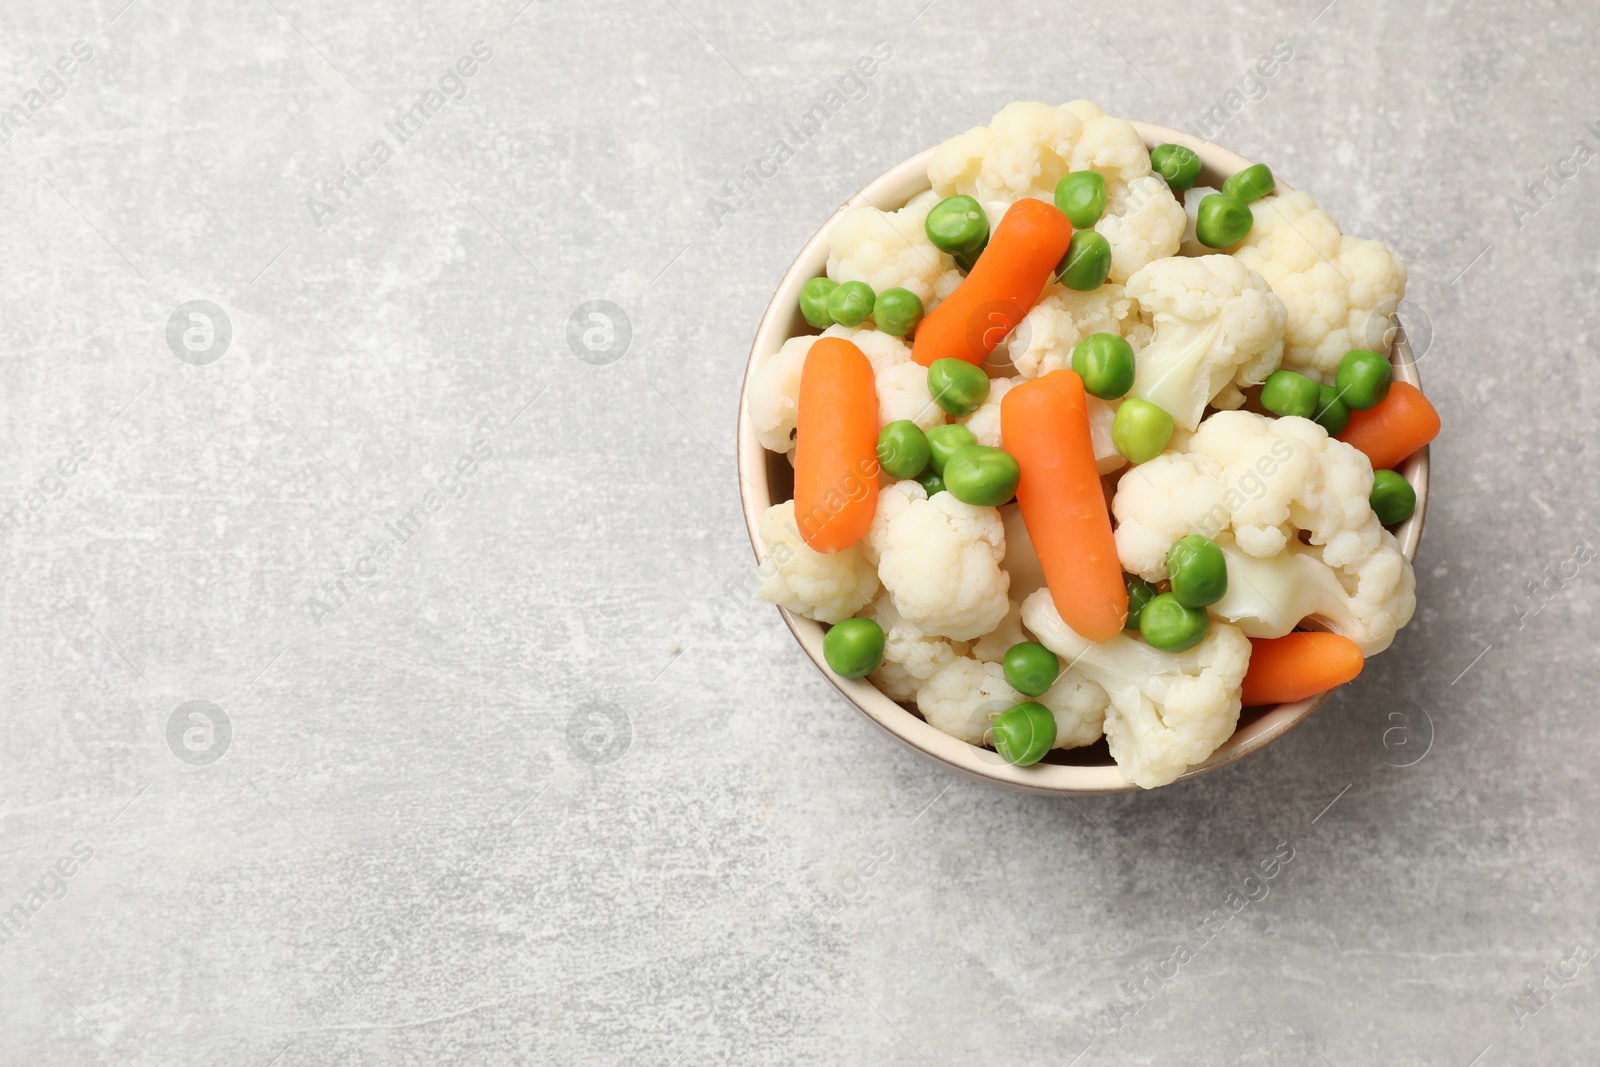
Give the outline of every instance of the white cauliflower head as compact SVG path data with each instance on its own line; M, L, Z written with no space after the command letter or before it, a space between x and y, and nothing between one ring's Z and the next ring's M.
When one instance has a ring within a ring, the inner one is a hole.
M1230 580L1229 604L1212 612L1222 617L1261 620L1249 631L1252 636L1280 636L1305 617L1314 617L1373 652L1386 647L1415 611L1414 574L1393 536L1383 529L1369 502L1372 483L1371 463L1356 448L1335 439L1313 421L1296 417L1270 418L1243 411L1216 412L1181 446L1123 474L1113 503L1119 559L1125 569L1153 582L1166 577L1166 552L1174 542L1193 532L1212 538L1245 557L1277 561L1286 554L1305 554L1312 561L1276 563L1297 581L1282 594L1269 571L1241 570L1239 588ZM1311 563L1327 566L1337 589ZM1248 584L1259 581L1261 590L1250 596ZM1302 531L1310 546L1299 544Z
M835 553L818 553L801 540L794 518L793 500L771 506L761 517L758 530L766 552L758 568L757 595L781 607L814 620L831 624L850 617L872 600L879 590L879 579L860 543Z
M805 358L816 338L811 335L787 339L778 351L763 361L752 376L747 401L747 408L752 426L762 447L769 451L792 456L794 451L800 378Z
M1184 208L1176 199L1165 181L1157 175L1151 174L1131 180L1114 195L1108 195L1105 214L1093 228L1108 240L1112 255L1109 282L1124 283L1136 272L1154 261L1177 255L1181 245L1186 219Z
M1406 266L1382 242L1343 235L1334 219L1318 207L1308 194L1299 191L1264 198L1250 206L1255 219L1251 231L1233 253L1241 263L1261 274L1286 306L1287 314L1282 365L1330 385L1340 360L1350 349L1363 348L1386 352L1392 317L1404 295L1407 278Z
M1014 645L1031 640L1022 627L1020 604L1012 599L1008 604L1007 614L997 627L972 643L970 652L973 657L988 662L1001 662L1006 651Z
M1020 378L1010 379L993 379L990 384L990 393L983 403L962 421L973 434L978 443L993 448L1001 448L1000 418L1001 404L1006 394L1025 379Z
M1023 604L1024 622L1044 645L1071 664L1071 670L1100 686L1110 699L1103 727L1112 756L1126 779L1146 789L1171 783L1187 769L1204 761L1233 734L1241 705L1241 684L1252 651L1248 639L1235 627L1214 621L1201 643L1183 653L1166 653L1122 633L1098 644L1079 636L1059 618L1047 589L1031 594Z
M1093 170L1105 177L1109 198L1119 195L1128 182L1151 173L1148 153L1141 137L1128 121L1108 116L1096 105L1082 100L1055 107L1029 102L1011 103L998 112L988 127L976 127L950 139L936 148L929 166L929 179L938 198L961 194L977 199L995 226L1011 204L1028 196L1052 202L1056 183L1071 170Z
M884 332L863 327L850 328L834 324L819 336L843 338L857 345L873 367L879 410L879 425L906 418L925 430L943 421L943 412L932 402L927 389L927 370L912 360L910 346L902 340ZM793 457L798 411L798 398L804 362L818 336L808 335L787 339L779 350L760 364L752 377L747 402L750 418L760 444L764 449Z
M1058 369L1070 369L1072 352L1080 340L1095 333L1110 333L1127 338L1136 350L1149 340L1152 331L1139 319L1137 306L1121 285L1109 282L1091 291L1075 291L1054 283L1047 287L1039 300L996 350L990 359L1008 359L1019 375L1026 378L1039 377Z
M925 231L925 216L941 198L930 190L913 198L896 212L884 212L869 206L857 206L844 213L830 230L827 276L836 282L863 281L877 293L896 286L914 293L929 311L956 289L963 277L951 257L934 246Z
M885 595L878 598L873 605L871 615L885 631L885 644L883 661L870 677L880 690L892 699L901 702L913 702L920 690L935 673L969 651L968 642L953 642L937 636L926 634L907 623L895 608L891 598Z
M1409 621L1415 606L1415 577L1392 534L1385 530L1379 547L1359 563L1338 569L1323 562L1319 551L1292 540L1280 555L1263 558L1240 553L1229 534L1215 538L1227 562L1228 586L1225 595L1207 609L1215 616L1235 625L1250 638L1280 638L1308 620L1355 642L1367 658L1387 649L1399 628Z
M1196 233L1199 206L1206 196L1217 194L1221 191L1211 187L1195 186L1184 192L1182 200L1185 216L1185 226L1180 247L1180 255L1198 257L1213 254L1217 251L1199 243Z
M964 504L946 491L929 498L920 483L906 479L881 489L874 519L866 539L867 556L878 563L878 576L900 616L921 632L963 641L978 638L997 627L1007 614L1009 577L999 564L1005 553L1004 528L997 509Z
M1107 401L1091 396L1086 396L1086 407L1098 473L1103 476L1116 472L1126 466L1128 461L1116 447L1113 436L1113 430L1117 411L1120 407L1122 400Z
M975 746L982 746L994 717L1026 698L1015 692L1007 682L1001 665L959 656L938 670L920 690L916 699L918 709L929 724L950 735Z
M1109 697L1105 689L1074 670L1064 670L1049 690L1035 699L1051 710L1057 726L1057 735L1053 747L1060 749L1083 747L1094 743L1103 735Z
M1125 287L1154 329L1154 338L1136 353L1137 377L1130 394L1158 405L1172 415L1177 426L1193 430L1208 404L1236 408L1244 402L1238 387L1263 382L1280 364L1286 311L1261 276L1226 254L1194 258L1174 257L1155 261L1133 275Z

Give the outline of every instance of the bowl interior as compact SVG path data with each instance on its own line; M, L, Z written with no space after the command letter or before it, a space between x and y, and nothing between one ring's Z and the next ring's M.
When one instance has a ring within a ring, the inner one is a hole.
M857 709L896 740L960 773L1012 788L1041 793L1066 794L1118 792L1137 788L1123 778L1102 742L1088 748L1053 751L1045 761L1023 769L1007 763L990 750L969 745L927 724L917 713L889 699L866 679L840 679L827 668L822 651L824 625L782 610L785 621L811 660ZM791 337L813 332L798 311L799 291L806 281L826 272L828 232L841 213L861 203L892 211L931 186L926 175L931 149L901 163L873 181L829 218L804 246L780 282L758 328L746 370L740 398L737 457L744 516L757 560L765 560L766 551L758 532L760 515L771 505L792 498L792 470L786 458L762 449L747 416L745 395L756 367ZM1207 761L1186 771L1185 779L1216 769L1262 748L1305 719L1329 694L1295 703L1244 709L1235 732ZM1236 154L1176 130L1134 122L1149 147L1168 141L1192 148L1203 162L1201 184L1215 185L1252 162ZM1394 531L1408 561L1415 559L1424 521L1428 484L1428 448L1424 448L1398 468L1417 494L1416 513ZM1392 353L1396 379L1422 386L1404 334L1397 334ZM1290 188L1279 181L1278 193Z

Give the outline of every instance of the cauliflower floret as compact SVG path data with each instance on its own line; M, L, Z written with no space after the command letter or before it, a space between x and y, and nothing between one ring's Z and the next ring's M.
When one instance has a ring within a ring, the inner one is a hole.
M1109 198L1120 195L1127 182L1151 173L1148 153L1138 133L1128 121L1108 116L1096 105L1082 100L1055 107L1029 102L1011 103L1001 110L987 127L975 127L942 143L935 151L929 165L929 179L938 198L961 194L972 196L983 206L993 227L1012 203L1029 196L1051 202L1057 182L1070 171L1092 169L1105 177Z
M919 692L916 701L918 709L929 724L946 733L975 746L984 745L993 717L1025 699L1011 688L1000 664L984 662L967 657L958 657L935 673Z
M1186 191L1183 196L1183 206L1185 213L1185 226L1180 246L1180 255L1198 257L1214 254L1216 250L1199 243L1196 232L1200 203L1209 195L1217 194L1221 191L1211 187L1195 186Z
M1112 256L1109 279L1113 283L1124 283L1136 272L1153 261L1178 255L1186 221L1185 211L1162 178L1153 174L1133 179L1114 196L1108 196L1105 214L1094 227L1110 244Z
M928 211L942 198L931 191L914 196L906 205L896 212L886 212L864 205L849 209L829 231L828 277L837 282L864 281L877 293L896 286L913 292L929 311L956 289L963 277L951 257L934 246L923 228Z
M998 626L972 643L971 656L986 662L1001 662L1006 651L1015 644L1031 640L1022 628L1020 604L1013 600L1008 602L1007 614Z
M981 405L962 421L974 435L978 443L993 448L1001 448L1001 403L1005 395L1024 379L992 379L989 395Z
M884 332L863 327L850 328L834 324L819 336L843 338L857 345L873 367L879 407L879 426L901 419L909 419L926 429L943 421L943 412L931 401L926 386L927 370L911 360L911 347L902 340ZM793 457L800 381L806 356L818 337L809 335L787 339L779 350L760 365L751 381L747 406L758 440L764 449Z
M1165 653L1122 633L1098 644L1079 636L1059 618L1047 589L1031 594L1023 604L1024 622L1043 644L1072 664L1071 670L1102 687L1110 700L1103 727L1112 756L1126 779L1146 789L1171 783L1188 768L1204 761L1233 734L1241 705L1241 684L1252 651L1248 640L1236 627L1213 621L1206 636L1197 646L1182 653Z
M1154 403L1169 412L1178 426L1192 430L1197 426L1208 403L1231 409L1244 403L1238 387L1262 383L1279 364L1282 354L1285 308L1261 277L1228 255L1198 257L1171 257L1151 263L1129 279L1126 288L1155 329L1154 339L1136 354L1137 376L1130 394Z
M920 483L908 480L891 484L880 491L875 516L867 537L867 558L878 562L878 575L899 614L920 632L961 640L974 639L993 630L1007 614L1009 577L999 564L1005 553L1004 528L997 509L964 504L946 491L929 499Z
M873 367L879 408L879 427L903 418L912 421L925 430L942 421L944 413L932 401L927 388L927 369L913 361L911 346L901 339L875 329L851 328L835 325L824 331L823 336L839 336L856 343Z
M1055 370L1069 368L1073 349L1083 337L1104 332L1126 337L1136 350L1149 340L1150 330L1139 321L1136 305L1121 285L1109 282L1093 290L1081 293L1053 283L1047 287L1039 300L990 358L998 360L1008 359L1019 375L1027 378L1038 377Z
M880 579L859 544L835 553L817 553L801 540L794 518L793 500L771 506L761 517L759 531L766 557L758 567L757 595L781 607L814 620L831 624L852 616L878 593Z
M873 604L872 615L884 630L885 642L883 661L869 678L891 699L902 702L915 701L918 692L936 672L967 652L970 645L966 642L952 642L939 637L925 634L908 624L895 609L889 596L880 596Z
M1053 748L1063 749L1088 746L1101 738L1110 697L1102 687L1073 670L1064 670L1049 690L1035 699L1050 709L1056 721L1057 735Z
M1117 520L1114 536L1122 569L1154 582L1165 578L1166 556L1173 543L1192 532L1210 536L1227 526L1231 513L1224 501L1227 490L1220 465L1206 456L1170 450L1129 469L1120 477L1111 507Z
M910 360L876 373L876 385L879 408L879 429L893 421L910 420L925 431L944 422L944 412L931 399L927 384L928 369Z
M1369 502L1372 482L1371 463L1356 448L1332 438L1313 421L1296 417L1272 419L1240 410L1209 416L1183 445L1123 474L1113 504L1117 550L1124 569L1154 582L1166 577L1166 552L1173 543L1191 533L1203 534L1251 559L1267 560L1295 579L1293 590L1283 588L1275 569L1240 569L1240 583L1230 581L1229 604L1212 612L1222 617L1260 620L1247 632L1254 636L1279 636L1310 616L1374 652L1387 647L1396 631L1410 619L1415 609L1415 576L1392 535L1383 529ZM1310 556L1309 563L1283 558L1290 553ZM1332 575L1319 575L1314 567L1325 565ZM1310 547L1299 544L1302 531Z
M1282 364L1326 384L1331 383L1340 360L1350 349L1365 348L1387 353L1390 319L1404 296L1407 277L1406 267L1382 242L1343 235L1334 219L1319 208L1309 195L1299 191L1263 199L1250 206L1255 219L1250 233L1233 253L1241 263L1261 274L1288 309Z
M1220 535L1215 539L1226 560L1228 583L1226 594L1208 609L1214 616L1231 622L1250 638L1281 638L1309 618L1356 643L1366 657L1378 654L1391 644L1395 633L1411 616L1415 607L1415 578L1393 535L1384 530L1381 545L1356 567L1341 571L1322 562L1317 551L1291 540L1284 553L1263 559L1240 553L1229 535Z
M1103 476L1113 473L1127 465L1128 461L1116 448L1112 434L1117 411L1120 407L1121 400L1107 401L1091 396L1086 396L1087 413L1098 473Z
M1189 451L1207 456L1221 465L1226 483L1247 489L1246 499L1230 506L1232 528L1240 548L1251 555L1266 556L1280 553L1298 529L1308 533L1312 545L1324 546L1323 560L1337 567L1366 558L1378 547L1382 527L1369 504L1373 477L1367 457L1352 446L1330 437L1324 428L1306 418L1272 418L1242 411L1217 413L1197 430L1188 444ZM1245 483L1248 472L1273 471L1264 491L1248 493L1255 483Z
M768 451L793 455L800 378L805 358L816 338L811 335L787 339L779 350L761 363L752 377L747 404L751 422L761 446Z

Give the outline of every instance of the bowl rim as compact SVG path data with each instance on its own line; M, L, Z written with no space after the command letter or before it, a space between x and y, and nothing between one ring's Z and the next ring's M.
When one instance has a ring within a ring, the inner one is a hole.
M1017 791L1056 796L1092 795L1136 791L1140 788L1124 778L1115 764L1085 765L1042 763L1020 768L1007 763L990 749L974 746L942 732L877 689L867 678L842 679L829 670L822 653L823 624L779 608L780 615L809 659L854 708L899 743L964 776ZM934 149L927 149L888 169L839 206L802 247L781 278L756 329L739 394L736 460L741 502L746 528L758 565L765 560L765 547L759 533L759 518L774 502L765 469L769 453L760 445L748 415L747 396L756 368L792 336L799 290L805 281L825 272L828 233L844 212L862 204L893 211L930 186L926 171ZM1207 760L1187 769L1176 781L1186 781L1229 765L1264 748L1304 721L1332 695L1331 691L1300 701L1273 706L1238 728ZM1160 125L1130 121L1150 149L1162 142L1181 144L1195 151L1202 161L1202 178L1225 176L1251 165L1251 161L1218 145ZM1417 494L1415 513L1395 531L1406 561L1414 563L1424 526L1429 480L1429 447L1422 448L1398 468ZM1396 379L1423 388L1415 360L1402 331L1394 337L1391 357ZM1274 193L1292 192L1292 187L1278 180Z

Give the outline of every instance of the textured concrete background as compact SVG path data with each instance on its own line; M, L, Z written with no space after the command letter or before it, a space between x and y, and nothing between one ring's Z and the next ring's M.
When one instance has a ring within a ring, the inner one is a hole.
M700 0L575 5L538 1L106 0L1 13L0 132L0 560L0 722L0 1063L36 1065L1215 1063L1288 1065L1592 1063L1600 1057L1596 722L1594 425L1600 166L1592 5L1479 0L1392 5L1373 0L1175 5L924 1L747 9ZM1213 136L1310 190L1354 233L1387 239L1411 266L1409 323L1442 416L1415 621L1352 688L1268 752L1181 788L1076 803L1015 796L957 779L891 744L836 696L749 587L751 565L731 461L738 380L757 317L794 250L856 185L1015 99L1085 97L1131 117L1184 126L1213 108ZM725 190L881 40L894 54L775 174L731 200ZM388 126L443 80L437 111L403 140ZM1269 82L1246 75L1280 41L1294 56ZM591 300L611 302L612 336L584 310Z

